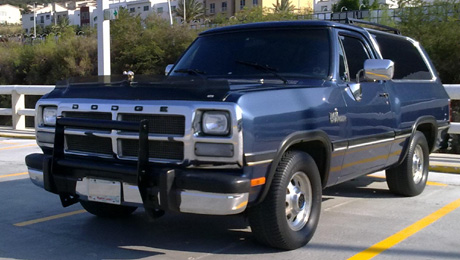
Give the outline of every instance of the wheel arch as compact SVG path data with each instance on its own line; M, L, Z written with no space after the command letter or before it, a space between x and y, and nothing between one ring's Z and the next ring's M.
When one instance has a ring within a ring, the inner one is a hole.
M413 127L411 137L412 139L416 131L419 131L423 133L427 141L429 149L429 153L431 153L435 147L436 143L437 131L438 128L436 119L434 117L430 116L426 116L421 118L417 120Z
M430 154L434 149L436 144L436 140L438 125L436 119L432 116L425 116L417 119L413 125L411 131L411 135L403 150L402 155L398 161L398 165L402 163L406 157L409 150L409 146L416 132L419 131L424 135L426 139L428 144L429 152Z
M288 136L282 141L277 153L270 165L267 172L266 182L261 194L255 204L258 204L264 200L269 190L278 165L286 151L291 150L296 150L304 152L308 154L312 157L316 164L320 173L320 176L323 189L327 182L329 176L329 172L332 150L332 146L328 136L324 131L318 130L316 131L307 131L294 133Z

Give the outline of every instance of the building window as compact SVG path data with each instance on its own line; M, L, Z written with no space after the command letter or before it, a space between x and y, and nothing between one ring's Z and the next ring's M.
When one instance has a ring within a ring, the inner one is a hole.
M134 13L135 12L135 8L130 8L129 11L130 13Z
M245 0L240 0L240 9L243 9L245 5Z
M163 14L163 7L159 7L158 9L157 7L157 13L161 14L162 12Z
M149 11L149 7L151 6L144 6L143 10L145 11Z
M211 3L210 6L210 13L213 14L215 13L215 3Z
M34 21L34 17L32 17L34 16L30 17L30 21Z
M171 11L174 12L176 11L176 6L171 6Z
M44 16L40 16L40 23L44 23L44 19L45 17Z
M253 6L257 6L258 4L258 0L253 0Z
M50 19L50 15L46 15L46 20L49 20Z
M222 2L222 12L226 12L227 10L227 2Z

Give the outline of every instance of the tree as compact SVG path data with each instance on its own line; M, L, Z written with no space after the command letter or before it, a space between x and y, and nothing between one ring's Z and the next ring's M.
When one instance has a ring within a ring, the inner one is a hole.
M286 13L293 12L296 6L292 5L291 1L287 0L277 0L276 4L273 4L275 14L276 13Z
M367 8L371 10L376 10L380 9L380 5L378 1L379 0L374 0L370 6Z
M355 10L359 10L360 3L359 0L340 0L338 3L333 6L333 10L334 12L338 12L342 11L342 7L344 7L349 11ZM378 0L374 0L376 1Z
M179 3L175 11L177 16L184 18L184 1L185 3L185 13L186 19L185 23L188 23L192 21L197 20L203 17L204 17L205 9L202 2L198 2L197 0L179 0Z

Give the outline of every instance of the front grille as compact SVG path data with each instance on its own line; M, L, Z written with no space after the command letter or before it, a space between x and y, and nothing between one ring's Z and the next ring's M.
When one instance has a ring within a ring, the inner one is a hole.
M72 131L65 133L66 147L66 152L91 155L97 155L105 157L113 155L113 151L117 151L118 155L120 159L131 160L138 157L139 143L138 139L123 139L123 135L124 131L114 131L97 129L93 129L86 127L73 126L65 128ZM181 115L157 115L111 112L83 111L63 111L63 117L72 118L97 120L108 121L112 120L112 113L116 113L117 120L128 122L139 122L144 119L149 120L149 136L157 135L163 137L180 137L185 135L185 116ZM149 140L149 159L181 161L184 159L184 143L179 141L157 141ZM86 135L76 135L75 131L83 133L89 133ZM112 147L113 140L117 140L116 147ZM93 135L90 133L101 134L103 137ZM137 135L140 134L136 131L131 133Z
M93 136L84 136L70 135L66 135L67 150L74 152L80 152L96 154L100 154L111 155L113 154L112 147L112 143L110 138L104 138Z
M111 113L97 112L79 112L70 111L66 112L63 112L63 117L86 119L105 120L110 120L112 119L112 115Z
M167 135L174 135L183 136L185 132L185 117L178 115L158 115L136 114L121 114L121 121L139 122L144 119L147 119L149 123L149 133Z
M184 156L183 152L184 148L183 142L159 141L149 141L149 158L161 159L183 160ZM121 139L122 153L123 156L134 157L138 157L139 147L139 141L135 140L123 139L122 141Z
M84 119L101 120L110 120L112 119L112 115L111 113L97 112L83 112L70 111L66 112L63 112L63 117L72 118ZM91 130L83 127L78 127L72 126L71 129L84 129ZM97 131L102 132L108 133L111 131L105 130L99 130Z

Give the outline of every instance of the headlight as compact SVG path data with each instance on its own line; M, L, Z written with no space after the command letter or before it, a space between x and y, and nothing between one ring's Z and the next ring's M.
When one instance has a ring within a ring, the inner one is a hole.
M228 135L229 133L229 115L227 112L219 111L208 111L210 112L205 112L203 113L202 122L202 130L205 134L214 135Z
M44 107L43 112L43 124L47 126L55 126L56 124L57 111L57 107Z

